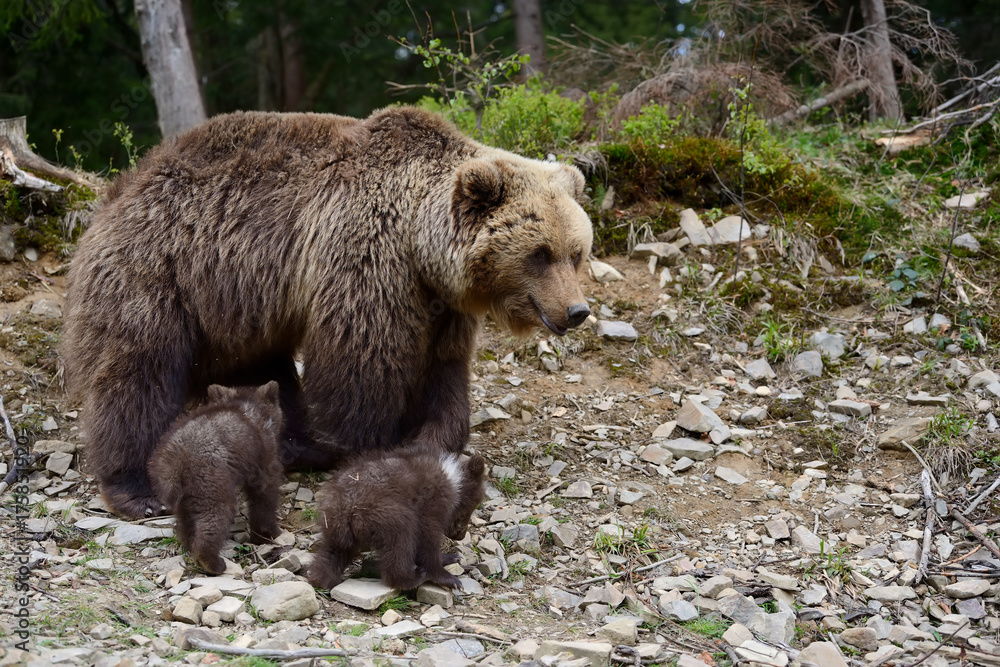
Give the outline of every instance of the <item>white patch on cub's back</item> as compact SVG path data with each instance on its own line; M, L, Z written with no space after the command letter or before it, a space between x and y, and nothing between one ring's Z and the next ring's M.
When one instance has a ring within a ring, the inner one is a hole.
M453 454L442 454L440 458L440 465L445 476L457 492L460 488L462 483L462 474L461 465L457 455Z

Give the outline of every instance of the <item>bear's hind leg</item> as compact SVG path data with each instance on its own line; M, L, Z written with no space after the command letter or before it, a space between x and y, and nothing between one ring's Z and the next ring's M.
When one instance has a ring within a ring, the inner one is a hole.
M315 553L313 561L309 569L308 578L310 583L316 588L329 590L344 581L343 573L356 554L354 548L344 544L336 545L330 540L323 538L320 543ZM344 542L345 536L341 536L340 542Z
M215 575L222 574L227 567L220 553L223 544L230 534L230 530L236 513L236 498L214 498L200 498L192 502L188 509L192 518L192 542L190 550L197 564L207 572Z
M248 510L248 520L251 543L260 544L272 540L282 533L277 518L277 513L280 502L280 487L268 484L260 487L246 486L245 491L247 496Z

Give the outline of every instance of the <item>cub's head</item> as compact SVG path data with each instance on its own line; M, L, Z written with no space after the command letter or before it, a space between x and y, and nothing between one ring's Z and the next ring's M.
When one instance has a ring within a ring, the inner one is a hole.
M583 323L590 311L577 278L577 269L590 254L593 238L591 222L580 205L583 196L584 180L579 170L570 166L527 159L498 151L493 155L468 161L457 172L451 204L452 217L464 237L472 241L466 269L467 293L472 301L517 335L525 335L537 327L545 327L560 336Z
M227 387L220 385L211 385L206 389L209 403L230 406L242 412L265 428L267 432L279 438L284 428L284 418L280 403L280 391L279 384L273 380L259 387Z

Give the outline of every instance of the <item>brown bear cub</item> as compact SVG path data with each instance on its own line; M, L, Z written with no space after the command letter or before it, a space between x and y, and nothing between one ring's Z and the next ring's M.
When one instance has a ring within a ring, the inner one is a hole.
M284 421L279 402L279 385L272 381L258 388L251 387L229 388L212 384L208 389L208 403L179 418L163 437L148 465L148 470L157 498L176 514L176 533L180 541L193 555L198 565L209 573L220 574L227 568L219 552L230 531L238 506L238 491L242 487L248 500L251 541L258 544L280 535L277 514L283 477L278 452Z
M369 549L378 550L382 580L390 586L403 590L413 589L428 580L443 587L462 589L458 577L446 571L443 566L459 561L457 556L441 554L441 535L457 540L463 538L472 515L484 497L485 461L479 454L463 460L455 453L428 452L425 448L408 448L358 459L337 472L324 486L320 505L323 534L309 573L310 582L317 588L329 589L343 581L344 570L359 552Z

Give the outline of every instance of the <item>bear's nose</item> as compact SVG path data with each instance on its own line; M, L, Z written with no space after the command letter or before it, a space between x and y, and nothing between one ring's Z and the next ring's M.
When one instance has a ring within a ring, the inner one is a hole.
M569 328L575 328L584 322L590 314L590 309L585 303L579 303L567 307L567 317Z

